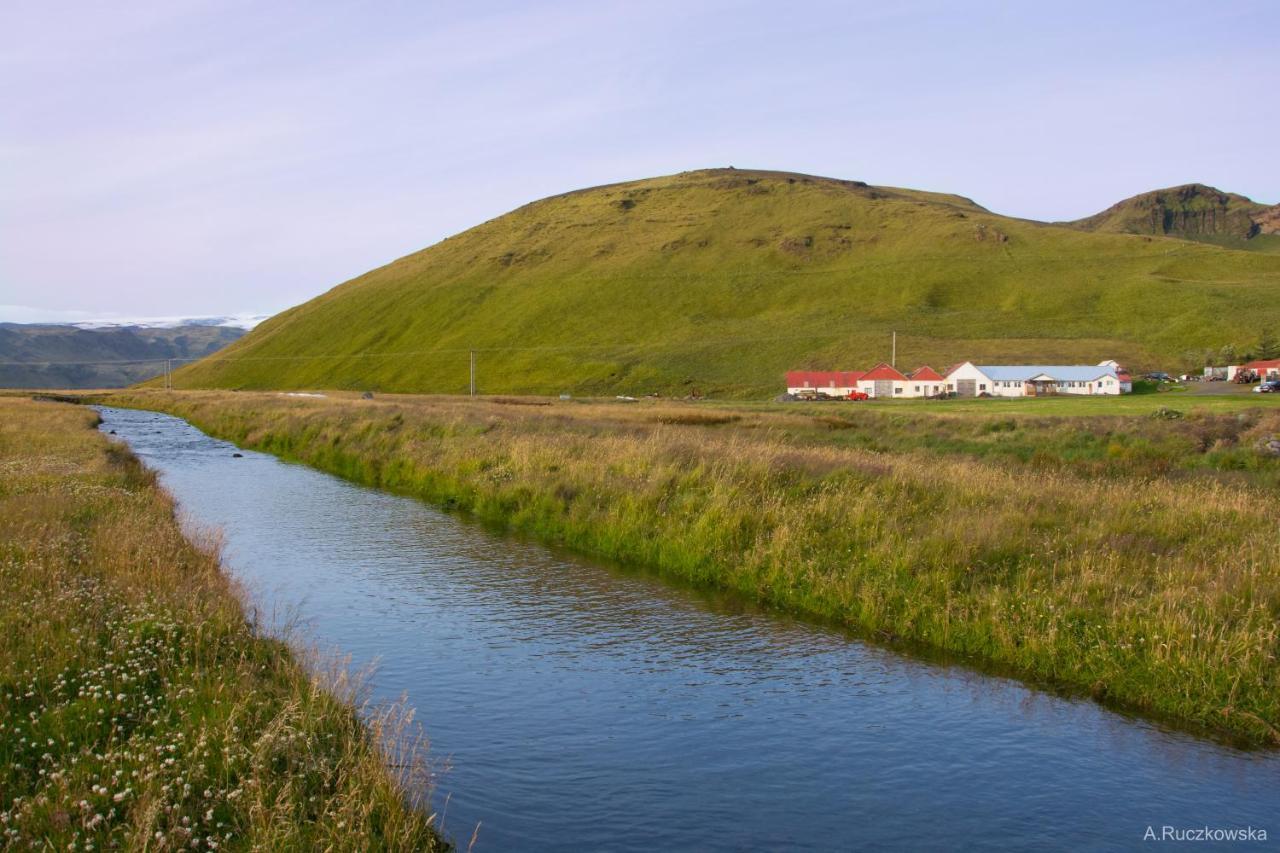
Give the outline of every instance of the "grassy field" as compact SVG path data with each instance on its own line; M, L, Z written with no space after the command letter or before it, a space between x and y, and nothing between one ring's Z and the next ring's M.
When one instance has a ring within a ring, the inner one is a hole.
M1280 431L1280 410L1253 397L1183 399L1182 417L1151 416L1176 395L1123 400L1129 414L1082 414L1052 400L990 405L980 411L934 403L882 405L736 405L584 403L529 398L483 399L336 396L322 399L225 392L131 392L111 396L108 402L172 412L217 435L365 483L409 494L594 555L649 567L690 582L731 589L790 611L833 619L879 638L951 652L1037 682L1089 693L1103 701L1255 743L1280 742L1280 562L1274 510L1280 463L1258 449Z
M1201 367L1188 351L1232 345L1247 351L1266 327L1280 327L1280 257L1161 237L1089 232L999 216L964 198L774 172L708 170L575 192L538 201L359 277L268 320L236 344L177 373L179 388L318 388L463 394L468 389L470 351L476 350L479 388L486 394L691 395L765 399L779 393L788 368L863 369L889 357L890 333L896 330L900 366L960 362L1094 363L1112 357L1137 370Z
M91 409L3 397L0 407L0 673L0 848L46 850L383 849L442 850L430 817L406 805L406 793L425 782L420 742L404 710L374 711L363 724L354 706L360 691L338 673L320 683L308 675L281 643L254 634L212 548L194 547L181 533L168 498L131 455L93 430L98 418ZM384 764L385 748L403 769L390 773Z

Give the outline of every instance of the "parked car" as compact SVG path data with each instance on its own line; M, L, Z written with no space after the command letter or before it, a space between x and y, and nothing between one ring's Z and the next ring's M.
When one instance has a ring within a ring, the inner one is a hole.
M1253 393L1280 393L1280 380L1269 380L1264 382L1263 382L1257 387L1253 389Z
M1160 382L1172 381L1172 377L1166 372L1151 372L1145 375L1147 379Z

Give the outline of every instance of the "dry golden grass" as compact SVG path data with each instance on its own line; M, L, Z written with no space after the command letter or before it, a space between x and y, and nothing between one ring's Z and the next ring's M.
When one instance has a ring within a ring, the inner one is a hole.
M356 710L362 691L336 667L318 679L309 675L280 642L257 636L245 622L235 590L220 569L215 549L189 543L175 521L172 504L132 455L93 430L96 413L67 404L0 398L0 638L0 846L36 849L442 849L429 817L405 801L425 792L423 744L404 708Z

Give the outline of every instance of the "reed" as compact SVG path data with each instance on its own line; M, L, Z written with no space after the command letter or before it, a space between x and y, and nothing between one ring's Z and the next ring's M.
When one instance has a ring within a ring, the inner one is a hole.
M891 409L844 414L851 426L839 429L803 409L722 407L714 420L673 404L511 406L447 398L310 399L228 392L130 393L110 401L171 412L214 434L367 484L409 494L600 557L646 566L692 582L732 589L787 610L832 619L879 637L936 648L1120 706L1255 743L1277 742L1280 723L1280 549L1275 548L1275 462L1254 449L1259 438L1280 432L1277 411L1196 416L1174 422L1146 417L1016 418L997 416L918 417Z
M281 641L259 635L246 623L235 588L220 568L215 541L194 545L181 532L169 498L131 454L95 431L96 413L63 403L0 398L0 655L0 847L16 849L216 850L221 849L444 850L430 815L418 809L427 779L424 746L407 708L364 706L360 685L339 666L307 670Z

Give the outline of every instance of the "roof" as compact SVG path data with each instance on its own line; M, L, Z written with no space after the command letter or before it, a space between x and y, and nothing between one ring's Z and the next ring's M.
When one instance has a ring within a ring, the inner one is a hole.
M1280 367L1280 359L1269 359L1265 360L1255 360L1243 365L1241 369L1248 370L1253 370Z
M807 384L813 388L831 387L832 383L837 387L851 387L864 375L862 371L787 371L786 380L787 387L794 388L803 387Z
M908 378L889 364L881 362L860 378L864 381L873 380L897 380L904 381Z
M1034 377L1043 375L1058 381L1088 381L1107 376L1116 376L1115 371L1110 366L1096 365L975 365L976 368L993 381L1026 381Z
M926 365L918 368L909 375L912 380L918 380L941 381L944 377Z

